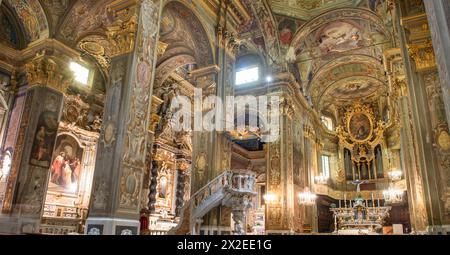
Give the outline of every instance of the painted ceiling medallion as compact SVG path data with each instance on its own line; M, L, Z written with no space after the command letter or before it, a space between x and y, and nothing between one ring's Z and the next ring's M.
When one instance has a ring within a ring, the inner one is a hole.
M80 48L90 54L95 55L103 55L105 54L105 50L103 46L102 47L99 43L88 41L84 42L81 42L80 44Z

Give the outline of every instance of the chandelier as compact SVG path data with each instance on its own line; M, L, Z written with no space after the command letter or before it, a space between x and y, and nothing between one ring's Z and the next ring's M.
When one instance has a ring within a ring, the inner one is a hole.
M403 172L399 170L394 170L390 172L389 171L388 175L392 182L393 181L397 181L401 180Z
M329 179L328 177L323 175L318 175L320 176L315 176L315 180L316 184L324 185L328 183L328 179Z
M317 197L316 194L312 193L308 190L305 191L300 193L299 194L299 204L304 205L314 205Z
M403 191L393 187L391 187L387 190L383 191L383 196L386 202L389 203L398 203L402 201L403 199Z

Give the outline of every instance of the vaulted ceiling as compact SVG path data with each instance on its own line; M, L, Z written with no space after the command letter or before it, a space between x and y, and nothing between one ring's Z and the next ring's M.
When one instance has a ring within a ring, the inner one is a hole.
M308 20L324 12L334 9L344 7L349 7L356 6L362 1L348 0L268 0L274 13L295 18L304 20Z
M352 1L348 0L312 1L281 1L271 0L270 3L279 23L278 27L282 47L290 59L290 64L298 71L297 77L306 96L310 98L315 108L320 111L331 105L342 106L355 101L374 101L386 93L387 89L383 63L383 49L393 47L392 30L389 17L385 16L389 13L388 1L378 0L368 0Z
M298 72L299 81L306 95L311 97L313 103L319 109L333 98L336 104L351 100L363 98L374 98L385 90L383 74L382 50L392 46L392 32L389 26L389 17L381 15L388 13L389 7L386 0L242 0L231 5L233 15L229 15L231 24L239 25L238 31L248 35L257 49L269 59L283 59L289 52L295 56L289 62ZM1 20L8 26L3 26L3 34L8 36L9 43L23 46L40 38L54 37L71 46L96 56L97 60L105 71L108 66L108 44L105 27L111 25L105 5L113 0L41 0L37 1L15 0L3 0L2 17L14 17L21 22L7 23L12 18ZM161 40L169 43L166 55L178 52L185 56L180 66L192 62L208 64L212 62L210 45L203 44L214 31L204 30L195 16L189 8L201 11L203 22L211 21L215 10L221 6L220 1L212 0L197 0L193 1L174 1L168 4L163 16ZM22 29L25 34L13 33ZM164 56L159 63L164 62Z

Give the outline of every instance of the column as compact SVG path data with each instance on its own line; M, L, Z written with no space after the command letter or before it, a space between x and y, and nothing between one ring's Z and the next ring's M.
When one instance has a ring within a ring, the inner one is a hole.
M157 41L162 5L162 1L145 0L141 1L113 1L107 8L115 19L113 24L106 29L112 48L110 76L105 106L104 120L97 153L91 204L86 225L86 234L124 235L139 234L140 202L144 174L148 135L148 128L150 124L150 108L156 58Z
M419 167L417 164L415 151L414 138L412 131L408 99L404 92L406 89L406 84L401 82L395 84L398 97L396 96L401 128L400 133L401 155L402 165L405 169L404 172L407 185L409 211L414 213L410 213L410 219L412 228L416 231L425 231L427 224L427 213L425 205L424 189Z
M408 178L418 177L415 183L416 194L424 199L426 214L426 229L415 229L434 233L439 232L442 227L450 222L448 215L445 211L444 199L447 186L446 173L450 167L445 164L445 155L440 152L440 138L442 134L448 136L448 124L445 117L440 121L436 122L441 114L434 110L433 101L434 94L442 94L435 89L440 86L435 85L438 79L436 60L437 55L433 48L428 27L428 21L425 13L421 15L414 15L402 17L400 30L400 46L404 60L404 66L406 77L406 83L408 91L408 101L410 119L412 134L411 141L407 141L406 147L401 148L405 150L415 150L411 154L410 159L415 161L412 169L406 169L410 174ZM422 211L414 211L421 217ZM444 123L445 130L438 123ZM419 206L420 202L414 201Z
M442 89L446 112L447 121L450 130L450 4L448 0L433 0L431 1L423 1L425 6L432 38L435 54L437 58L438 68Z
M280 126L279 131L280 133L278 141L272 142L267 145L266 155L267 163L267 175L266 192L267 194L276 196L275 201L266 202L266 218L265 225L267 234L288 234L294 232L294 199L295 199L293 178L292 131L292 117L294 113L293 100L289 97L287 92L282 89L280 94L276 95L280 97L280 109L279 122ZM279 85L288 87L289 83L285 81L281 81Z
M2 213L10 215L14 226L10 226L9 230L18 233L35 233L39 231L40 220L44 203L50 166L63 104L63 93L71 83L73 79L72 72L68 68L68 64L60 59L62 53L58 52L58 58L43 51L39 53L24 65L27 84L23 91L24 101L25 101L18 129L17 139L14 148L12 164L2 208Z

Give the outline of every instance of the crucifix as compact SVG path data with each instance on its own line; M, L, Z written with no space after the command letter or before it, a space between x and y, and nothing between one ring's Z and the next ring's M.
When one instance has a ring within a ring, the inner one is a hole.
M355 180L356 181L352 181L352 185L353 184L357 186L357 193L360 193L360 185L366 183L367 183L367 181Z

